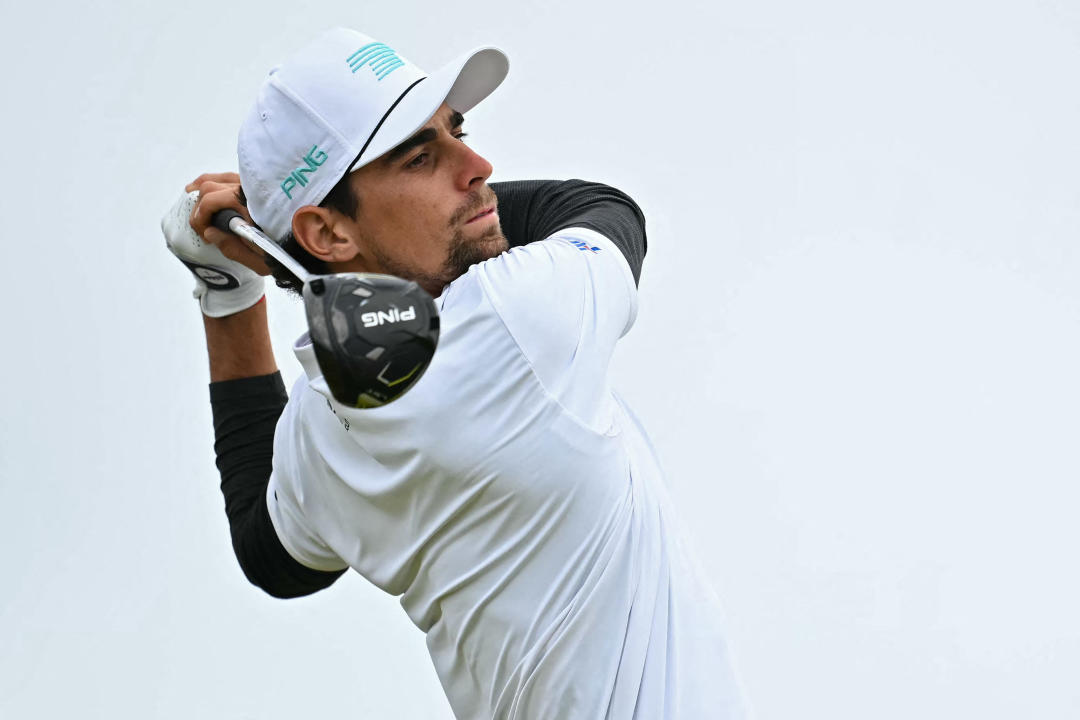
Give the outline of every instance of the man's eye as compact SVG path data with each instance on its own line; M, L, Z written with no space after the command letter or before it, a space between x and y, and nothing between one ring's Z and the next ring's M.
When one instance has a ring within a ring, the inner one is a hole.
M416 156L407 163L406 167L413 168L422 166L426 160L429 153L421 153Z
M462 140L468 136L468 134L463 132L460 133L455 135L454 137L459 140Z

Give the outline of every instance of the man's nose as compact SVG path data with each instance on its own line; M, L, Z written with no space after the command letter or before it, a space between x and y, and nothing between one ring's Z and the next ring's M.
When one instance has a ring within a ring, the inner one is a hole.
M459 142L460 149L458 158L459 164L457 175L457 183L460 190L467 191L484 182L489 178L493 171L492 165L485 159L465 144Z

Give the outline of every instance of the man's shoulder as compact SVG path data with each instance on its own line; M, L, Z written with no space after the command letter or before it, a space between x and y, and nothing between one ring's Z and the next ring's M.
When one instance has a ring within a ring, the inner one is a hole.
M615 291L637 294L632 272L618 248L611 240L594 230L581 227L572 227L559 230L542 240L513 248L496 257L474 266L450 287L456 293L460 281L461 297L468 297L469 291L482 292L495 310L506 319L522 314L531 319L538 313L548 313L556 303L578 305L585 298L603 302L605 295Z
M582 227L568 227L556 231L543 239L528 244L512 247L497 256L473 265L470 269L447 286L440 299L461 295L463 288L476 286L489 291L493 286L507 292L523 291L539 284L554 290L553 282L574 283L576 271L587 270L589 263L613 261L619 265L626 265L618 248L611 240L593 229Z

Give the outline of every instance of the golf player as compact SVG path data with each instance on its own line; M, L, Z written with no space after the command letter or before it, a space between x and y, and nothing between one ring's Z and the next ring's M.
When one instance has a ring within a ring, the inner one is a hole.
M696 567L664 490L663 473L644 429L610 385L608 367L615 345L634 323L645 243L644 217L629 196L608 186L578 180L487 183L493 166L464 141L464 114L495 90L509 69L504 53L492 48L474 49L429 76L389 46L352 30L328 31L270 72L238 135L239 174L202 175L162 221L168 247L195 273L208 345L217 458L235 552L248 579L274 596L295 597L326 589L349 567L395 597L422 633L439 678L457 718L581 719L742 718L746 715L723 635L718 603ZM313 273L384 272L415 281L435 298L442 324L438 348L425 374L405 395L384 406L357 410L333 399L306 334L293 347L305 373L286 395L270 346L261 276L272 272L280 285L299 289L296 277L237 238L210 225L212 214L227 207L240 211Z

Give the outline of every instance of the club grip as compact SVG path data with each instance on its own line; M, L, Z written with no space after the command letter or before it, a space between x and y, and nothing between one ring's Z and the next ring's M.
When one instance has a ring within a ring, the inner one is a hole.
M211 221L212 225L217 228L226 232L231 232L229 225L232 218L241 218L243 221L243 216L235 210L229 209L224 209L214 214Z

